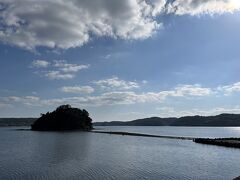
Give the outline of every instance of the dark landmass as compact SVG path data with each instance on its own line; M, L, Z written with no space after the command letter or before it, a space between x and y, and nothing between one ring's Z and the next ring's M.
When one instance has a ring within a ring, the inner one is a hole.
M207 138L195 138L193 141L197 143L206 144L215 145L229 147L240 148L240 138L217 138L213 139Z
M58 107L55 111L51 112L47 112L46 114L42 114L40 118L35 121L31 126L32 131L33 130L42 131L53 131L72 130L85 130L87 131L92 129L92 120L89 116L89 113L84 109L82 110L77 108L73 108L69 105L63 105Z
M101 122L96 122L92 124L95 126L217 126L221 127L226 126L240 126L240 114L219 114L221 115L213 116L187 116L179 118L166 118L154 117L141 119L130 121L123 122L123 121ZM0 126L30 126L38 118L0 118Z
M129 121L124 122L122 121L102 122L97 122L93 123L95 127L96 126L216 126L220 127L227 126L240 126L240 114L219 114L221 115L211 116L186 116L178 118L172 117L174 118L165 118L155 117L140 119Z
M122 122L124 121L120 121L102 122L95 122L94 125L97 126L167 126L173 123L176 119L177 118L166 118L154 117L150 117L152 118L147 118L141 119L130 121Z
M0 118L0 126L29 126L38 118Z

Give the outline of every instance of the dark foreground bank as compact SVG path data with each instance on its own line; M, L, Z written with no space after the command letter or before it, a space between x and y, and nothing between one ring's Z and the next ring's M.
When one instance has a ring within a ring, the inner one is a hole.
M240 148L240 138L217 138L213 139L207 138L197 138L193 139L194 142L204 144L216 145L221 146L229 147Z

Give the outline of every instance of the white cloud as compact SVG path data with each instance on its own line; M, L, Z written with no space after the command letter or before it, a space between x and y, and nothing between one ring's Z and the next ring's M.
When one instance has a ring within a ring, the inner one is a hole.
M15 101L15 102L30 101L37 101L41 98L34 96L25 96L21 97L15 96L9 96L8 99L11 100Z
M75 75L73 74L66 74L59 71L48 71L46 72L45 72L44 76L51 80L62 80L71 79L75 77Z
M183 88L178 87L172 90L167 91L138 93L131 91L117 91L107 92L99 95L93 96L77 97L73 97L53 99L41 99L37 97L32 96L22 97L10 97L6 98L15 102L22 102L26 105L28 101L29 105L33 104L35 106L48 105L52 105L71 104L76 106L80 106L82 105L87 106L91 106L114 105L121 105L141 103L152 103L150 102L158 103L162 103L169 97L190 97L203 96L210 95L202 90L205 88L200 88L199 85L196 88L192 87L186 90L184 85ZM61 90L65 92L74 93L89 93L94 90L90 87L80 87L74 86L76 87L63 87Z
M157 93L150 93L154 96L159 98L160 96L162 100L166 99L168 97L201 97L208 96L214 93L214 91L210 88L201 87L201 85L197 84L193 85L180 85L171 90L161 91Z
M38 103L40 100L40 98L36 96L25 96L21 97L15 96L10 96L5 98L4 98L6 102L11 103L11 102L20 103L27 105L32 105Z
M224 113L237 114L239 114L240 112L240 108L239 106L235 106L231 108L229 107L218 107L206 109L200 109L196 108L184 110L179 110L172 107L159 107L155 109L159 112L159 116L163 117L167 117L171 116L174 117L191 116L199 115L206 116L216 115Z
M81 70L86 69L87 69L91 66L89 64L85 65L77 64L73 64L69 63L65 60L55 60L51 63L48 62L44 60L36 60L32 62L32 67L39 68L48 68L48 70L42 70L35 72L40 75L46 77L51 80L58 80L62 79L63 80L70 79L74 78L76 73Z
M61 91L67 93L75 93L86 94L90 94L94 92L94 89L90 86L65 86L61 88Z
M162 102L165 98L165 97L158 93L154 93L148 92L150 93L144 93L138 94L134 92L128 91L126 92L111 92L105 93L98 97L96 97L94 98L98 101L96 102L102 103L106 105L125 104L146 103L147 102Z
M187 95L192 96L206 96L211 94L214 92L210 89L212 88L205 88L200 86L202 85L196 84L194 85L183 85L176 87L174 91L173 96L183 96Z
M43 60L35 60L32 62L32 66L34 67L41 68L45 68L49 66L51 64L47 61Z
M107 36L115 38L128 39L142 39L150 37L160 26L151 16L151 11L155 6L159 9L158 2L154 7L145 1L135 0L110 0L93 0L89 1L81 0L46 0L42 1L36 0L0 0L0 3L6 7L0 13L0 16L4 29L0 30L0 38L2 42L13 44L23 48L32 49L38 46L44 46L52 48L62 48L64 49L81 46L86 43L91 39L91 34L95 36Z
M32 49L38 46L43 46L51 48L59 48L66 49L75 47L79 47L87 43L94 37L100 37L104 36L129 40L130 39L143 39L151 37L162 25L156 16L168 13L173 13L179 15L189 14L190 15L223 13L236 11L240 9L240 5L239 0L174 0L170 1L164 0L91 0L88 1L84 0L46 0L42 1L36 0L0 0L1 6L0 17L2 26L0 30L0 41L18 46L23 48Z
M235 11L239 11L240 9L240 4L239 0L176 0L171 3L168 4L167 8L169 13L174 13L178 15L183 15L187 14L191 15L208 14L220 14L228 12L231 13Z
M60 98L52 99L40 99L39 97L35 97L31 96L33 98L30 98L30 96L25 97L21 97L13 96L5 98L8 102L15 102L22 103L26 105L39 106L49 106L53 105L55 106L63 104L71 104L77 106L92 106L113 105L122 105L140 103L144 103L148 102L157 101L161 102L165 99L165 95L163 98L161 94L149 93L136 94L135 92L108 92L97 96L75 97Z
M224 92L225 95L229 95L233 93L240 92L240 82L236 82L236 83L230 85L224 86L219 86L218 89L220 92Z
M156 16L160 14L161 13L163 13L164 8L167 2L167 0L154 0L150 1L152 2L152 7L154 8L150 9L152 14L152 16Z
M64 98L46 99L42 99L36 96L26 96L22 97L14 96L6 97L1 98L1 103L6 104L11 104L11 102L22 103L27 105L40 106L53 105L55 106L63 104L70 104L78 106L91 106L114 105L121 105L143 103L163 103L170 98L180 98L184 100L183 98L193 98L191 99L202 97L202 98L213 95L222 95L222 98L227 93L240 92L240 83L238 82L231 85L225 86L220 86L217 88L211 88L203 87L199 84L189 85L179 85L169 90L165 90L157 92L143 92L139 93L129 90L132 88L140 87L127 81L119 80L118 78L114 78L103 83L104 87L108 88L113 89L112 91L101 93L103 94L92 95L88 95L94 92L94 89L90 86L65 86L60 89L62 92L69 93L73 93L86 94L83 96L77 96ZM195 109L193 109L190 111L179 111L178 114L185 115L191 115L191 111L194 114L198 114L198 112L202 114L222 112L238 112L238 108L223 109L219 108L215 108L214 110L207 110L206 112ZM53 79L69 79L73 78L71 74L62 74L59 72L51 72L48 74L48 78ZM170 107L162 107L157 110L168 113L177 114L174 109ZM102 80L100 84L102 86ZM118 90L114 90L115 87Z
M102 88L108 90L127 90L137 88L139 88L139 84L136 82L130 81L126 81L122 80L117 77L112 77L114 78L110 78L97 81L94 81L94 83L98 85Z
M77 72L83 69L87 69L91 66L89 64L85 65L73 64L68 63L64 60L58 60L57 62L56 60L54 66L58 68L60 70L66 73Z

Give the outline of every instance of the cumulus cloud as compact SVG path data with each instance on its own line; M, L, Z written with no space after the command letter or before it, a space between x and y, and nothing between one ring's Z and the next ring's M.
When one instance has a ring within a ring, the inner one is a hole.
M58 60L57 62L56 60L54 66L58 68L60 70L66 73L71 72L77 72L83 69L86 69L90 67L90 65L89 64L85 65L72 64L68 63L64 60Z
M219 86L218 89L219 91L224 93L225 95L229 95L233 93L240 92L240 82L236 82L236 83L229 85L223 86Z
M36 60L32 62L32 67L39 68L46 68L43 70L38 71L40 72L36 72L42 76L46 77L51 80L58 80L62 79L63 80L70 79L74 78L76 73L81 70L89 68L90 66L89 64L85 65L77 64L73 64L69 63L65 60L55 60L51 63L47 62L49 61L41 60ZM44 70L47 68L48 68L48 70Z
M118 91L106 92L99 95L93 96L72 97L53 99L41 99L37 97L33 96L19 97L7 97L7 100L15 102L21 102L25 104L37 106L56 105L67 104L71 104L77 106L83 105L86 106L91 106L114 105L121 105L141 103L148 103L153 102L158 103L162 103L169 97L196 97L209 95L209 92L207 92L207 88L203 88L198 85L192 85L194 86L186 85L176 87L172 90L156 92L146 92L138 93L131 91ZM74 86L72 87L64 87L61 89L63 92L76 93L90 93L94 90L90 87L82 87Z
M110 78L97 81L94 81L94 84L98 85L102 88L106 90L127 90L137 88L139 88L139 84L137 82L129 81L122 80L117 77L112 77L114 78Z
M168 13L180 15L188 14L195 15L206 13L211 14L217 13L232 12L239 10L240 4L238 0L161 0L93 0L89 1L83 0L46 0L42 1L36 0L0 0L0 40L5 43L12 44L23 48L32 49L39 46L43 46L51 48L60 48L65 49L82 46L95 36L100 37L104 36L129 40L130 39L145 39L151 37L162 25L157 16Z
M235 113L239 114L240 112L240 108L239 106L236 106L232 107L217 107L206 109L200 109L196 108L184 110L180 110L172 107L157 107L156 109L161 117L169 117L169 115L177 117L188 116L202 115L203 116L217 115L223 113L230 113L234 114Z
M48 71L44 73L44 76L51 80L62 80L71 79L75 77L75 75L73 74L69 74L63 73L59 71Z
M39 102L40 100L40 98L36 96L25 96L21 97L15 96L10 96L3 99L7 102L11 102L20 103L27 105L32 105Z
M77 97L79 96L73 97L62 98L48 99L41 99L37 97L33 99L32 98L24 97L10 97L4 98L9 102L13 102L22 103L26 105L39 106L49 106L53 105L55 106L63 104L71 104L77 106L92 106L113 105L122 105L139 103L154 102L161 102L165 99L165 95L160 94L156 93L144 93L138 94L134 92L128 91L130 92L123 91L125 92L110 92L104 93L100 95L95 96Z
M13 101L16 102L31 101L38 101L39 99L39 97L33 96L25 96L21 97L15 96L9 96L8 99Z
M173 13L179 15L183 15L187 14L191 15L208 14L220 14L228 12L232 13L232 12L240 10L240 4L239 0L176 0L171 3L168 4L167 8L169 13Z
M35 60L32 62L32 66L34 67L41 68L45 68L49 66L51 64L47 61L43 60Z
M0 13L1 23L4 28L0 30L0 38L3 42L12 44L29 49L32 49L37 46L44 46L52 48L62 48L64 49L81 46L86 43L91 39L91 34L95 36L107 36L115 38L128 39L142 39L150 37L160 26L150 15L152 8L156 7L160 9L157 2L155 6L150 5L146 1L134 0L128 1L130 0L96 0L92 1L78 0L46 0L42 1L34 0L0 0L3 7Z
M235 83L231 85L218 87L219 88L211 88L203 87L199 84L189 85L179 85L169 90L164 90L156 92L143 92L139 93L132 91L128 89L129 87L134 88L129 85L127 81L123 81L124 83L120 80L120 87L118 82L113 81L114 83L107 84L107 87L115 87L119 88L123 88L123 91L118 90L106 92L100 94L94 95L88 95L94 92L94 89L90 86L65 86L59 89L63 92L68 93L75 93L84 94L84 96L78 96L68 97L49 99L43 99L39 97L35 96L26 96L22 97L14 96L5 97L1 98L1 104L21 103L26 105L35 106L49 106L53 105L55 106L63 104L71 104L75 106L92 106L115 105L123 105L141 103L163 103L169 98L193 98L206 97L211 95L215 95L223 91L222 96L226 92L240 92L239 83ZM206 110L211 113L224 112L237 112L239 108L223 109L219 108L215 108L214 111ZM201 111L193 111L180 111L179 110L178 114L187 115L191 115L191 112L194 114L203 114L207 112ZM170 107L163 107L156 109L162 112L166 112L174 114L174 110ZM70 77L55 77L55 73L52 78L72 78Z
M154 17L155 17L161 13L164 13L165 7L167 3L168 0L153 0L149 1L145 1L150 4L147 4L151 6L151 8L148 7L148 9L150 12L153 18Z
M197 84L193 85L183 85L176 87L173 93L174 96L183 96L187 95L192 96L204 96L209 95L213 93L213 90L210 88L201 87L201 85Z
M65 86L61 88L61 91L67 93L75 93L86 94L90 94L94 92L94 88L93 88L90 86Z

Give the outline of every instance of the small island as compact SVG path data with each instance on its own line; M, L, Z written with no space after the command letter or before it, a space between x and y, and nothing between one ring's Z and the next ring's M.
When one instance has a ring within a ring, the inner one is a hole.
M73 108L69 105L62 105L52 112L48 112L45 114L41 114L41 117L36 120L31 126L31 130L40 131L54 131L73 130L81 130L88 131L93 129L92 123L92 119L89 117L89 113L84 109L82 110L77 108Z

